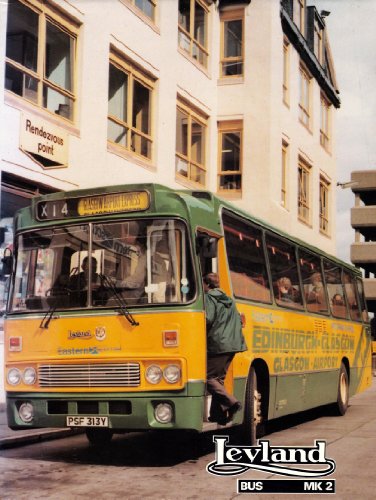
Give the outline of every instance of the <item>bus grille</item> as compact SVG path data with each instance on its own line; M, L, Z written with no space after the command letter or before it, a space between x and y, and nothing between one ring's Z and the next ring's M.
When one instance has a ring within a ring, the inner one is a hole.
M40 387L138 387L140 384L140 365L137 363L117 363L115 364L77 364L55 365L40 365L38 372L39 382Z

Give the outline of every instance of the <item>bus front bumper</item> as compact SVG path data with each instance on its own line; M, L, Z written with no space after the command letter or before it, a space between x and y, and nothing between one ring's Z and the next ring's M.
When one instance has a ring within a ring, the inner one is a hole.
M153 395L149 394L144 396L132 394L86 394L84 398L83 394L39 394L7 393L7 410L8 426L14 430L20 429L53 427L57 428L78 427L107 427L115 431L126 431L168 429L202 430L204 409L204 396Z

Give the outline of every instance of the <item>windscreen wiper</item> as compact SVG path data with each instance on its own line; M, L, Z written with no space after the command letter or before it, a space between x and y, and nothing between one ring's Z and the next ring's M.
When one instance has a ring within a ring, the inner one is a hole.
M50 322L57 308L57 304L55 304L51 306L50 307L43 318L41 322L39 327L43 329L48 329Z
M138 326L139 324L128 310L127 305L124 299L118 292L116 288L110 279L106 276L102 274L98 274L104 286L112 291L114 297L118 305L120 312L129 322L133 326Z

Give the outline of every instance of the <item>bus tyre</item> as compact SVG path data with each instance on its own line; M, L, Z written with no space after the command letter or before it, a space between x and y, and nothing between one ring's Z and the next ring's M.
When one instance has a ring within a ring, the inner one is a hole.
M261 434L261 393L258 391L257 376L255 368L251 367L248 378L246 388L245 403L243 427L243 435L246 443L252 446L256 444L257 439Z
M349 385L348 374L344 363L341 363L339 374L338 389L337 398L337 402L335 406L336 412L340 415L344 415L347 411L349 399Z
M86 428L86 435L89 441L93 446L100 447L108 445L112 439L113 433L110 429L104 428Z

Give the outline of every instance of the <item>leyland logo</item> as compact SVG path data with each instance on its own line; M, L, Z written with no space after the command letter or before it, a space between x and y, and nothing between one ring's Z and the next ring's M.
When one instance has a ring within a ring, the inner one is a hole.
M316 440L313 447L305 447L271 446L268 440L259 441L257 446L228 446L228 436L213 436L213 440L216 448L215 455L215 460L207 465L207 471L212 474L217 475L236 475L241 474L251 469L287 476L312 478L327 476L333 473L336 467L335 461L325 457L326 441Z

